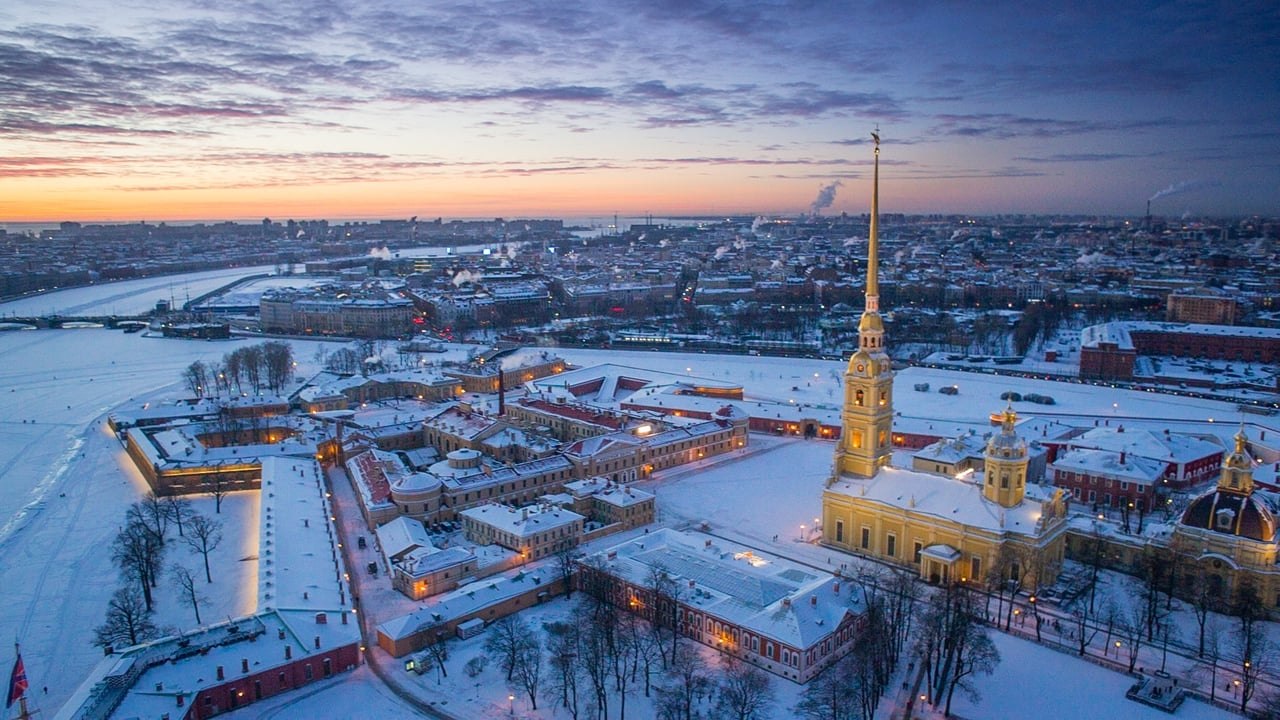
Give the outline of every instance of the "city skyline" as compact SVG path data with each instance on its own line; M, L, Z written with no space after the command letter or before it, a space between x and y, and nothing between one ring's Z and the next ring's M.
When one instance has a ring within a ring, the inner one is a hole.
M951 4L843 3L482 3L461 8L413 9L369 3L246 3L230 11L204 3L167 3L161 12L128 5L77 5L56 1L0 10L0 70L9 98L0 115L0 223L308 217L340 218L730 214L866 213L870 184L870 131L879 124L884 139L882 212L1144 214L1149 199L1154 215L1235 215L1280 213L1280 96L1274 68L1280 65L1280 11L1268 4L987 5L963 9Z

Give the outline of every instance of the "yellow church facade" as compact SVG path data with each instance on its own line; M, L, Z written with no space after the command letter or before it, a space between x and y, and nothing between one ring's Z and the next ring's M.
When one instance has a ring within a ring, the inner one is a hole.
M879 137L874 134L875 154L872 206L869 234L865 308L859 323L859 349L850 357L845 374L841 438L834 453L833 472L822 497L823 542L829 546L917 569L922 579L934 582L1016 580L1030 590L1055 580L1061 568L1065 549L1067 503L1062 491L1027 483L1027 445L1014 431L1015 414L1007 408L1000 431L988 441L982 476L950 477L892 467L893 370L886 350L884 325L879 313L878 278L878 181Z

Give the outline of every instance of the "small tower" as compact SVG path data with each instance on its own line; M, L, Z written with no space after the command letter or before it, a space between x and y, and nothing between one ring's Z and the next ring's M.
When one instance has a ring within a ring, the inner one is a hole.
M1242 427L1234 437L1235 442L1234 451L1225 457L1218 485L1218 491L1242 495L1251 495L1253 491L1253 460L1247 450L1248 439Z
M1007 508L1015 507L1021 503L1024 497L1028 463L1027 442L1015 433L1016 414L1010 405L1004 410L1000 432L992 436L986 447L983 492L985 498Z
M873 132L874 153L873 192L869 231L865 308L859 323L859 349L851 356L844 376L845 390L842 417L842 433L836 452L835 473L871 477L890 462L892 454L892 394L893 374L884 343L884 326L879 311L878 280L878 181L879 135Z

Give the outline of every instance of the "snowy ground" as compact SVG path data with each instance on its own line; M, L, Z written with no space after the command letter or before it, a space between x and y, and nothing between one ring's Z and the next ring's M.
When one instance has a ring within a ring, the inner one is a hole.
M0 422L0 549L7 560L0 564L0 586L6 590L0 605L0 637L20 639L32 688L49 687L49 693L32 696L45 711L54 712L102 655L91 643L93 627L101 623L107 601L117 584L117 573L110 560L109 544L121 523L126 507L144 494L147 486L105 424L106 412L122 405L183 396L179 372L193 361L217 359L243 342L202 342L156 339L102 329L0 333L0 397L7 411ZM227 527L222 547L213 553L215 585L201 590L209 598L201 617L207 622L253 610L256 567L240 559L256 556L257 493L226 499L222 515ZM195 623L189 606L167 599L162 585L157 623L188 628ZM176 545L172 555L203 575L199 557ZM316 344L295 343L300 364L305 366ZM212 514L212 501L196 500L206 513Z
M1130 677L1067 656L1029 641L995 633L993 639L1002 659L993 676L982 680L982 698L975 702L957 692L953 699L952 711L960 717L988 720L1021 720L1034 717L1058 720L1096 720L1100 718L1124 718L1128 720L1166 720L1171 717L1187 720L1219 720L1239 716L1191 699L1185 700L1173 716L1123 697L1133 681Z
M332 678L308 685L304 689L267 699L223 715L227 720L261 720L299 718L395 718L417 716L416 710L402 701L377 678L368 666L359 666L353 672L337 674Z

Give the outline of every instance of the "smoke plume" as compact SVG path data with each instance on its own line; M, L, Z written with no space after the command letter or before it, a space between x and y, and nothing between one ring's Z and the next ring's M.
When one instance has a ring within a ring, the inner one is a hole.
M384 246L379 248L371 248L368 254L369 257L371 257L383 260L391 260L392 256L388 247Z
M1203 188L1216 187L1221 184L1217 181L1194 179L1173 184L1153 194L1149 199L1150 202L1166 197L1180 194Z
M452 283L455 287L459 287L464 283L469 282L474 283L478 283L482 277L482 274L479 270L474 273L464 269L458 272L452 279Z
M836 180L820 188L817 196L810 206L811 214L816 216L822 210L831 206L834 200L838 188L842 186L842 181Z

